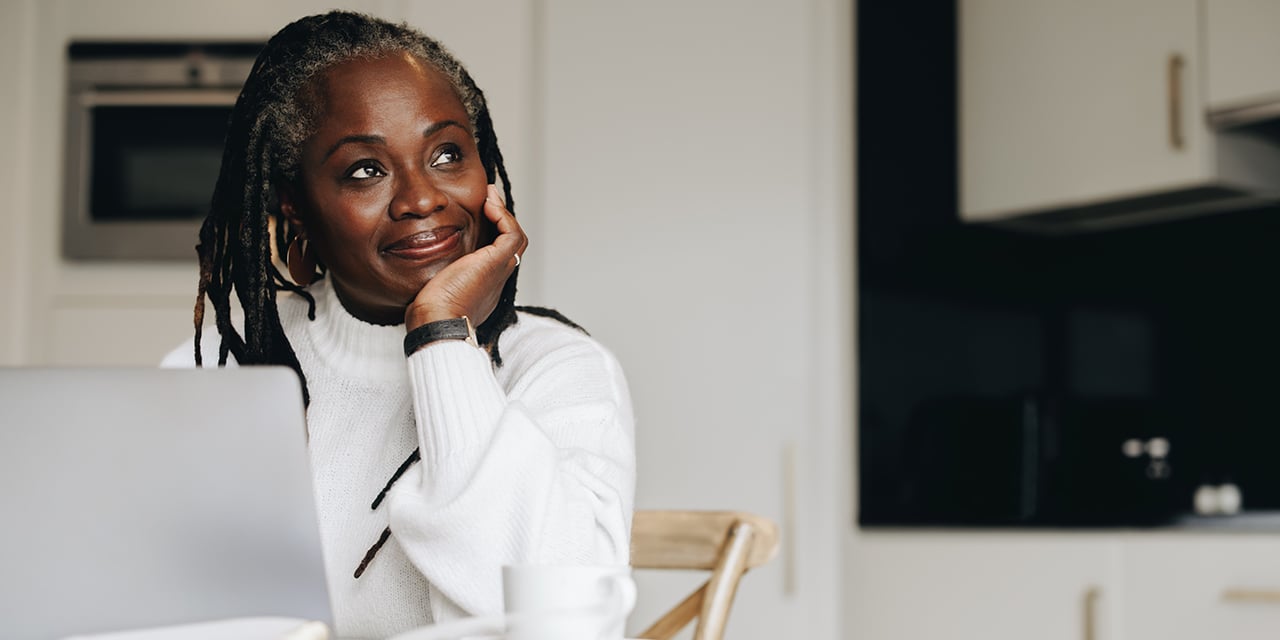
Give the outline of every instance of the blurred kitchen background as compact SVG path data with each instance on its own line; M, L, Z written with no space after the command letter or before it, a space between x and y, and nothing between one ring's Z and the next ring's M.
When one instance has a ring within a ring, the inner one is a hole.
M917 6L865 2L860 13L859 105L860 521L863 525L907 524L1103 526L1167 524L1193 513L1196 490L1231 485L1250 512L1280 509L1280 435L1272 403L1280 351L1280 299L1275 290L1280 218L1275 204L1257 196L1280 192L1280 77L1260 62L1267 46L1280 54L1280 40L1267 33L1220 32L1239 23L1263 24L1280 15L1278 3L1216 2L1066 4L982 2ZM1214 72L1247 74L1228 65L1239 50L1264 71L1259 81L1227 97L1215 93ZM1231 162L1268 169L1245 189ZM1230 145L1247 141L1248 156Z
M1267 638L1280 622L1280 471L1272 397L1280 346L1274 243L1280 230L1280 119L1280 2L1242 0L963 0L925 3L860 2L857 21L858 401L858 531L846 551L849 638Z
M728 630L732 638L1265 638L1280 624L1280 437L1270 423L1280 307L1271 301L1272 243L1280 225L1280 3L1269 0L934 0L920 3L793 0L603 3L586 0L376 0L347 6L418 26L456 51L488 95L531 247L521 271L521 302L559 307L617 352L630 380L638 418L639 508L744 508L776 519L784 530L781 554L744 581ZM154 227L167 209L190 208L190 188L163 171L208 163L209 139L170 134L191 127L121 115L118 81L96 75L119 55L200 63L182 82L216 92L224 70L210 60L236 56L296 17L331 8L315 0L197 2L148 0L0 0L0 137L9 147L0 160L0 365L152 365L189 335L197 269L179 230ZM644 576L634 627L684 595L685 577ZM97 140L79 125L98 118L98 133L132 132Z

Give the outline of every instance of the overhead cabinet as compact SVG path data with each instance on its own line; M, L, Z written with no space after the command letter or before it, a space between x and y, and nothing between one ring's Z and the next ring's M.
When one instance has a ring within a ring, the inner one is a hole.
M1232 126L1280 118L1280 74L1276 71L1280 63L1280 3L1273 0L1204 0L1203 18L1205 38L1207 106L1210 122L1217 126Z
M1107 228L1256 205L1280 195L1280 144L1252 129L1215 129L1209 124L1205 92L1206 69L1203 24L1207 0L1105 0L1055 1L961 0L958 6L960 216L968 222L989 222L1046 232L1067 232ZM1267 23L1280 34L1280 20ZM1276 66L1255 60L1253 65Z

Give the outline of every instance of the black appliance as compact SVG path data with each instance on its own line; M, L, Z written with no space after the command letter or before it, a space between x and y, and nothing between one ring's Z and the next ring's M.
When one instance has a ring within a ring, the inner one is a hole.
M1180 472L1181 436L1185 430L1179 419L1148 400L1136 398L1103 398L1073 399L1027 395L998 398L984 397L942 397L922 404L912 414L895 458L877 466L898 475L897 480L863 488L862 521L883 524L1098 526L1162 524L1189 509L1194 479ZM882 486L898 487L892 494L875 493ZM882 447L879 454L895 452L892 448Z

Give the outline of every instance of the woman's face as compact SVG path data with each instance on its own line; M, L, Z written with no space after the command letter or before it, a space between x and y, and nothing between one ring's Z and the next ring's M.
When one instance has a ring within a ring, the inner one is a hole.
M432 67L405 53L372 60L354 60L333 67L317 79L318 116L315 130L301 148L299 181L280 190L281 208L286 217L300 224L317 257L325 264L340 299L353 316L377 324L403 323L405 308L432 277L450 263L491 239L483 212L487 182L467 113L448 80Z

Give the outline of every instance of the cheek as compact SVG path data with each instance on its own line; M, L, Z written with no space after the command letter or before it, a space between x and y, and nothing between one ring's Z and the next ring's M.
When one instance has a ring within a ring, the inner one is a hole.
M474 180L468 181L467 185L461 188L458 195L459 201L476 219L484 220L483 206L487 198L487 182L485 181L483 172L480 172L478 180Z
M377 213L372 214L358 207L331 207L315 212L307 226L317 247L318 256L326 264L331 266L341 262L348 256L374 245L379 222Z

